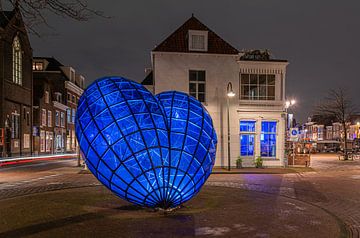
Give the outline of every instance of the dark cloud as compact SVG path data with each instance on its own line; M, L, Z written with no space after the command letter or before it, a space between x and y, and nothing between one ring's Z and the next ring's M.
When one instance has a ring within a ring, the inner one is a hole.
M278 58L288 59L290 63L287 76L287 96L297 98L298 104L296 111L298 119L304 120L311 111L312 105L322 98L328 89L342 86L348 89L349 93L355 100L360 88L357 70L360 64L360 2L355 0L343 1L276 0L218 1L201 0L163 1L94 1L89 2L92 7L104 11L111 19L96 18L86 22L77 22L53 16L49 16L49 24L55 28L57 35L52 35L41 38L31 37L34 55L58 57L64 64L71 65L86 76L88 83L99 77L106 75L121 75L139 81L144 77L144 68L150 65L150 51L168 35L194 13L197 17L231 44L239 49L270 49L273 55Z

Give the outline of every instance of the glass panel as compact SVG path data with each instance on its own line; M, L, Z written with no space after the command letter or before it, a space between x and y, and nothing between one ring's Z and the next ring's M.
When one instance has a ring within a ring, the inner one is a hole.
M198 92L201 93L205 93L205 84L201 83L199 83L198 86Z
M192 81L197 81L197 75L196 71L190 70L189 73L189 80Z
M253 121L240 121L240 132L255 132L255 123L257 122Z
M251 74L250 77L250 84L255 85L259 84L258 83L258 75L256 74Z
M249 84L249 74L241 74L241 84Z
M266 157L276 157L276 122L267 121L263 121L265 122L262 122L262 131L260 144L261 148L261 156Z
M205 71L197 71L198 75L197 79L199 80L197 81L205 81Z
M241 97L244 99L248 99L249 95L249 91L250 91L249 85L242 85L241 88Z
M267 75L268 86L269 85L275 85L275 75Z
M249 97L252 99L257 99L258 95L258 89L257 85L251 85L250 88Z
M266 85L266 75L262 74L260 75L259 76L259 84L262 85Z
M260 85L259 88L259 95L260 97L264 97L265 100L266 98L266 86Z
M205 102L205 94L203 93L198 93L198 100L201 102Z
M254 154L254 142L255 140L254 135L250 134L244 134L240 135L240 152L241 156L253 156Z
M190 93L195 92L196 94L196 83L190 83L189 86L189 91Z

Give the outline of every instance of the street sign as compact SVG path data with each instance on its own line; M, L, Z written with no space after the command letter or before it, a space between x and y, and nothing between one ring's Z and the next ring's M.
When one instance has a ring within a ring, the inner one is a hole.
M299 138L299 132L298 128L290 128L290 141L297 142Z

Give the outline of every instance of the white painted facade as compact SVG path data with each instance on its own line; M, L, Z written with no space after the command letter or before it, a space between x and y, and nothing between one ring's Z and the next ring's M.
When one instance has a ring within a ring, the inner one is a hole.
M236 161L240 155L240 120L248 120L255 121L256 126L255 135L254 155L249 157L242 157L244 166L254 166L253 162L260 155L261 121L273 121L277 122L276 131L276 156L268 159L264 158L263 166L283 166L286 161L284 160L285 132L285 85L286 67L288 63L284 61L256 61L240 60L242 53L236 54L214 54L203 52L166 52L152 51L151 55L153 75L153 84L150 88L156 94L166 91L175 90L189 93L189 70L200 70L205 71L206 84L205 89L206 93L204 105L212 117L217 134L218 139L217 154L215 165L217 167L228 167L227 133L228 129L227 120L227 86L230 81L237 96L229 99L230 127L230 150L231 154L230 159L231 167L236 167ZM270 74L275 75L275 100L240 100L240 75L243 73L258 74Z

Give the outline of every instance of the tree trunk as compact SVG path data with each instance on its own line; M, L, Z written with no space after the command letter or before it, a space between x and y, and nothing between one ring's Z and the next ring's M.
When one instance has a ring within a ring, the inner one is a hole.
M346 123L343 123L344 133L344 160L348 160L348 156L347 143L347 132Z

